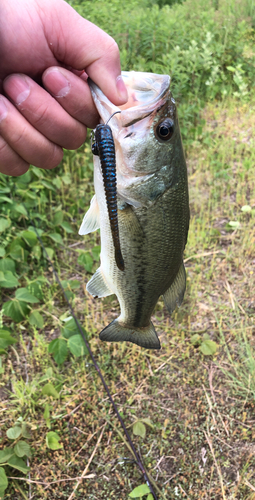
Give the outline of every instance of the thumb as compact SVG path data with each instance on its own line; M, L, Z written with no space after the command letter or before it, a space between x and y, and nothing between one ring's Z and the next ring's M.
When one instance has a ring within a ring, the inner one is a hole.
M110 101L117 105L124 104L128 99L126 87L121 77L121 72L119 50L116 42L107 34L95 25L81 17L72 7L62 0L56 0L52 10L52 0L48 0L48 14L45 10L44 23L45 34L49 45L55 57L58 61L75 69L80 70L84 69L89 76L100 88ZM50 13L51 20L49 23L49 14Z

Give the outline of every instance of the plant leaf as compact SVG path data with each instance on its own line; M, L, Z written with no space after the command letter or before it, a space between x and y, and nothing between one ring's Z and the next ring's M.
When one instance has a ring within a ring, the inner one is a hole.
M14 449L14 451L18 457L20 457L27 456L29 459L31 456L31 450L30 446L27 442L20 440L19 440L15 446Z
M6 489L8 485L8 480L3 467L0 467L0 496L3 496Z
M10 227L11 223L11 221L7 219L3 218L0 218L0 233L5 231L6 229Z
M130 498L140 498L145 495L150 493L150 490L147 484L143 484L133 489L131 493L129 495Z
M8 438L14 440L18 438L21 434L22 430L21 431L21 426L17 425L14 426L8 429L6 433Z
M57 364L61 364L65 361L68 351L67 346L67 342L63 339L56 339L49 343L48 349L49 353L52 353L55 360Z
M59 443L60 438L57 433L53 432L54 431L49 431L46 435L46 443L47 447L51 449L51 450L55 450L63 448L63 445Z
M0 271L0 287L7 288L13 288L19 286L19 282L16 277L15 277L11 271Z
M204 340L199 348L200 351L205 355L212 355L216 352L217 348L217 344L214 341L210 340Z
M44 325L44 321L42 315L38 312L40 311L34 310L36 311L32 311L30 315L28 320L30 325L36 326L37 328L42 329Z
M25 462L22 459L15 455L13 455L8 461L8 465L9 465L14 468L24 473L25 475L30 469L30 468L26 466Z
M39 299L37 298L29 292L27 288L23 287L24 288L20 288L15 291L15 297L19 300L28 303L38 303L39 301Z
M59 395L59 394L55 388L54 388L53 384L49 382L50 383L45 384L43 388L42 389L42 394L49 396L51 396L55 399L58 399Z
M0 450L0 463L4 463L8 461L8 460L14 453L14 449L11 447L6 447L8 448L4 448L1 452Z
M85 344L83 339L80 334L75 334L77 335L74 335L69 338L67 343L70 350L73 355L77 357L88 354L88 352Z
M146 435L146 428L144 424L140 421L138 421L133 424L133 432L134 434L139 436L143 438L144 439Z

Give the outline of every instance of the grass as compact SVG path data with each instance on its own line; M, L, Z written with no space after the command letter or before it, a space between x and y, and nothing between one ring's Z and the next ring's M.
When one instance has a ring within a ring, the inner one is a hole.
M254 423L254 335L255 189L254 156L255 102L242 103L236 99L209 103L203 113L203 126L198 129L194 140L187 150L190 192L191 224L186 252L187 290L182 307L169 318L161 299L157 305L153 319L160 336L162 347L160 352L150 352L133 345L100 343L97 333L117 315L118 304L115 298L108 297L103 300L95 300L85 291L85 285L98 264L93 258L91 268L80 259L79 248L88 253L100 243L98 234L82 239L77 236L78 228L92 192L92 169L87 167L91 162L87 146L75 154L66 154L63 167L67 179L73 177L73 183L63 183L52 195L50 221L59 210L69 216L73 233L62 233L63 244L54 243L54 261L62 280L77 281L81 286L73 291L67 286L76 312L88 334L91 346L121 413L144 460L146 468L155 482L160 498L251 500L255 496ZM29 476L8 467L9 485L5 495L6 499L111 499L126 500L132 489L143 482L135 466L121 430L89 358L69 355L59 367L48 350L49 342L58 337L68 314L67 307L49 268L38 266L36 259L19 279L31 281L42 274L46 280L42 285L43 299L36 305L44 321L43 329L30 324L26 318L16 323L2 315L3 325L11 328L18 340L2 357L0 391L1 447L11 446L5 432L21 416L31 427L30 443L32 454ZM205 356L190 342L194 333L202 337L206 332L218 345L215 356ZM54 452L46 446L46 435L49 430L57 432L63 447ZM144 438L132 434L133 424L149 417L151 425L146 424L146 434ZM46 383L51 383L57 393L52 395L42 390ZM2 301L8 300L9 293L5 288ZM246 206L252 207L248 212L241 209ZM56 179L61 175L58 169Z

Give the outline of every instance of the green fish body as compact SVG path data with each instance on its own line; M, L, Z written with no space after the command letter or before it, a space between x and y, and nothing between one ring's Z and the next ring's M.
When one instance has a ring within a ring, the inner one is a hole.
M187 238L189 223L189 212L187 170L182 144L175 102L169 89L170 77L166 75L156 75L148 73L122 72L129 94L129 102L121 108L114 106L94 83L90 83L93 98L102 120L105 123L118 108L122 112L112 117L109 123L111 127L116 151L118 221L120 245L125 266L123 271L117 268L114 256L114 250L105 195L100 161L99 157L94 157L94 175L95 193L89 210L85 216L79 234L86 234L100 227L101 239L101 265L87 285L87 290L95 297L103 297L115 293L120 304L121 314L100 333L100 339L108 341L129 341L149 349L160 349L160 342L150 318L161 294L170 314L182 303L186 284L183 254Z

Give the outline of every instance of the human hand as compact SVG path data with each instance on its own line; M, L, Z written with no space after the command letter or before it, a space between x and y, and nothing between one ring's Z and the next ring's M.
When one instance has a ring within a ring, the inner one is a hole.
M88 75L102 90L109 99L117 106L125 103L127 99L126 88L120 76L121 72L118 47L112 38L96 26L81 17L64 0L2 0L0 4L0 173L18 176L26 172L31 164L41 168L52 169L60 163L63 153L62 148L76 149L85 141L87 127L94 128L98 121L98 115L93 103L89 87L86 81Z

